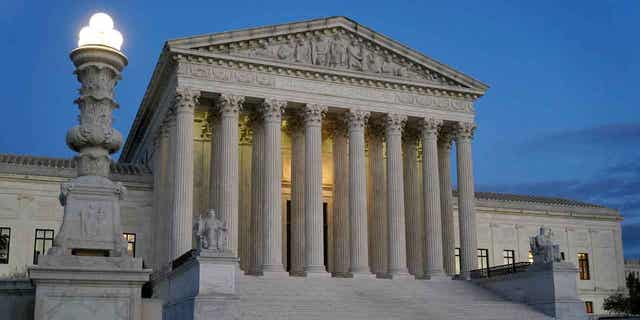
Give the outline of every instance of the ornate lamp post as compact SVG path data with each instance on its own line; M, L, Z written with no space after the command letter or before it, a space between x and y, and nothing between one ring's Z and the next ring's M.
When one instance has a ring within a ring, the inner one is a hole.
M89 25L80 31L78 47L71 52L70 56L76 68L75 73L81 85L79 96L75 101L80 111L79 124L68 131L66 138L67 145L76 152L77 177L61 186L60 200L65 209L61 227L48 254L40 258L37 266L30 268L30 276L36 287L35 319L70 318L102 320L107 319L140 320L142 315L141 302L141 287L148 279L151 270L143 269L141 258L128 257L120 220L120 202L126 190L122 184L113 182L109 178L111 160L110 155L118 150L122 143L122 135L112 127L112 112L118 106L114 99L114 88L128 59L120 52L123 37L113 27L113 22L109 16L103 13L92 15Z
M67 145L77 153L76 158L78 177L67 183L61 184L60 201L65 208L62 226L49 253L53 255L81 255L117 257L126 253L126 243L122 237L119 201L126 190L121 184L112 182L109 178L111 160L109 155L117 151L122 143L122 135L112 127L112 111L119 106L114 99L114 88L127 61L126 57L119 51L123 41L121 34L113 28L113 20L103 12L92 15L88 26L83 28L79 34L78 47L71 52L70 57L76 68L75 73L81 85L79 96L75 101L80 111L79 124L68 131L66 138Z

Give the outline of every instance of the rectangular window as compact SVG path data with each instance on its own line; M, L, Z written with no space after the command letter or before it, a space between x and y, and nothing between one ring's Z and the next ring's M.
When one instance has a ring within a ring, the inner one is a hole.
M11 229L7 227L0 227L0 264L7 264L9 263L10 243L10 237Z
M123 233L123 238L126 240L127 244L127 252L129 256L134 257L135 257L136 243L136 234L132 233Z
M54 230L50 229L36 229L35 232L34 253L33 258L33 264L38 264L38 258L42 255L46 255L48 249L52 247L54 236Z
M477 253L478 255L478 269L487 269L489 266L489 250L487 249L478 249Z
M528 256L527 260L529 263L533 263L533 255L531 251L528 251Z
M591 301L585 301L586 313L589 314L593 314L593 302Z
M563 252L561 252L561 260L564 261L565 261L565 253Z
M461 265L460 254L460 248L455 248L454 251L454 258L455 270L455 274L460 274Z
M580 280L590 280L589 265L588 254L586 253L578 253L577 255L578 261L578 265Z
M505 249L503 252L503 261L504 265L510 265L515 263L515 252L516 251L512 250Z

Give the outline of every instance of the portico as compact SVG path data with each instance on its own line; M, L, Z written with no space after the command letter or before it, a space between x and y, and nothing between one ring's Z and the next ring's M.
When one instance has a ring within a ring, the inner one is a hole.
M158 198L171 205L154 208L156 220L170 222L169 245L157 242L155 268L163 266L192 248L191 220L205 211L200 202L221 213L229 230L229 245L241 258L241 267L250 275L287 276L285 265L290 264L290 275L323 276L372 276L402 278L410 276L434 278L453 274L451 185L448 142L455 141L458 169L460 246L463 276L476 267L476 231L471 144L475 127L473 103L488 88L483 84L345 18L338 17L299 23L168 41L129 137L149 141L133 145L128 140L122 158L135 163L145 157L170 175L166 181L157 181ZM205 127L209 149L207 173L195 169L194 160L197 125ZM329 218L324 218L323 202L328 202ZM197 114L208 114L198 123ZM250 147L250 156L239 150ZM324 154L330 151L333 159L325 159ZM209 201L201 198L203 187ZM162 234L162 221L155 232ZM242 144L243 137L252 142Z

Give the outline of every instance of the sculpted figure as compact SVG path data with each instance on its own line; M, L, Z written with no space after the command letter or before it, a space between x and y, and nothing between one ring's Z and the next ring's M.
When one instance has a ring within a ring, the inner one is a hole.
M366 57L366 60L365 67L367 71L375 73L381 73L382 62L382 58L374 53L373 52L369 52Z
M277 56L280 60L284 60L288 61L292 60L294 54L295 48L293 42L293 40L289 40L287 43L280 45L277 52Z
M391 59L391 57L387 56L386 56L383 61L381 67L381 73L385 74L386 75L396 75L396 72L397 66Z
M299 38L296 42L295 53L295 61L301 63L305 63L307 64L311 63L311 50L310 43L308 42L303 39Z
M317 36L313 44L312 55L313 60L313 64L321 66L327 66L329 61L329 57L330 43L326 40L321 37L322 36Z
M351 44L347 49L348 67L349 70L363 71L363 67L364 51L363 46L354 39Z
M534 258L534 264L543 263L560 262L561 258L559 249L559 245L554 243L552 239L553 234L551 229L547 228L543 226L539 230L539 234L530 238L530 248Z
M260 43L259 43L258 47L252 50L250 54L250 56L252 56L260 58L264 58L273 59L275 56L271 49L268 47L266 43L262 42Z
M213 209L209 209L205 215L200 215L194 227L194 233L196 234L197 246L198 249L208 249L221 252L225 250L227 245L227 229L218 214Z
M335 34L330 49L330 66L336 68L341 68L347 66L347 49L346 45L342 39L339 34Z

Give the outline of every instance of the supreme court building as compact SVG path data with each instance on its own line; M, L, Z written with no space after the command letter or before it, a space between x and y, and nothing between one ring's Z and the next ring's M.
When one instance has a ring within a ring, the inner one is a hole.
M112 164L112 179L123 183L130 190L121 207L123 227L131 253L144 258L146 266L159 271L194 247L193 222L210 208L221 214L227 226L229 247L238 254L247 287L252 279L319 278L364 278L371 282L410 278L426 287L442 278L469 278L472 270L530 261L529 238L543 225L551 228L564 258L579 267L578 293L594 313L602 313L602 299L624 288L623 255L619 212L602 206L564 199L474 191L472 146L476 129L474 104L489 86L346 18L334 17L293 23L170 40L165 43L118 162ZM0 255L0 274L19 272L43 254L60 225L63 210L57 202L59 183L72 177L73 160L0 155L0 231L10 235L5 254ZM451 181L454 170L458 181Z

